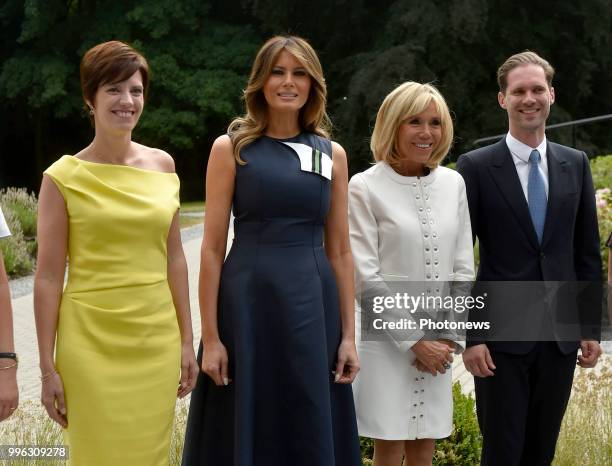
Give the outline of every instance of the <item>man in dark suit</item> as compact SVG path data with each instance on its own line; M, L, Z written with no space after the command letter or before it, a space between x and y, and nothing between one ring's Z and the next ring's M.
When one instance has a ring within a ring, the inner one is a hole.
M458 159L457 168L465 179L473 233L479 240L480 262L477 280L485 282L506 281L539 282L544 289L549 283L601 282L601 262L594 192L587 156L583 152L548 141L545 134L545 124L555 97L552 81L554 70L548 62L533 52L528 51L511 56L498 70L499 104L508 113L509 133L497 143L465 154ZM478 417L483 438L482 465L507 466L549 465L553 459L558 435L571 390L575 365L594 368L601 351L597 337L579 337L574 341L559 337L535 339L540 341L500 341L485 337L485 342L471 339L468 333L467 346L462 358L466 367L474 376ZM528 319L547 330L559 323L552 318L543 299L540 305L530 308ZM591 315L601 315L596 298L588 312L579 302L575 309L577 322L587 328L597 326ZM584 318L590 312L591 320Z

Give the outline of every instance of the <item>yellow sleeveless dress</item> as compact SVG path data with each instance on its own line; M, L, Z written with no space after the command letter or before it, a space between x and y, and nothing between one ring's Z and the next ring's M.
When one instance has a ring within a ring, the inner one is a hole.
M180 334L167 278L167 237L173 216L179 207L179 180L175 174L124 166L88 162L72 156L64 156L44 171L56 184L65 200L69 219L68 248L69 259L68 280L61 300L56 345L56 366L64 384L67 407L68 428L63 432L69 448L70 464L78 466L142 466L167 465L177 390L180 376Z

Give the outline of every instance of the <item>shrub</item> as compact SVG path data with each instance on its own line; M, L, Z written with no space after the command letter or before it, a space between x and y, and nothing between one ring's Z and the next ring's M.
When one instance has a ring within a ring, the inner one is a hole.
M437 441L433 464L438 465L475 465L479 464L481 451L482 437L480 433L475 410L475 401L471 396L463 394L459 382L453 383L453 401L454 405L453 416L453 430L450 437Z
M12 236L0 241L0 249L4 257L5 267L9 276L14 277L28 274L32 272L37 249L36 234L37 210L37 201L34 194L30 194L23 188L7 188L0 191L0 204Z
M373 463L374 447L374 443L373 439L368 438L364 437L359 437L360 444L362 463L363 466L371 466Z
M612 188L612 155L603 155L590 160L590 166L595 189Z
M25 275L29 274L32 270L33 266L33 262L28 250L28 246L24 238L20 223L12 209L7 209L3 211L4 215L12 235L6 238L0 239L0 250L4 259L5 268L9 276L13 277Z
M17 217L21 226L24 236L32 238L36 236L37 208L37 200L35 194L29 194L25 188L9 188L0 190L0 203L5 210L12 210Z
M600 239L600 247L602 258L604 279L605 281L608 271L608 257L609 251L605 244L612 230L612 192L610 188L604 188L596 190L596 200L599 229Z

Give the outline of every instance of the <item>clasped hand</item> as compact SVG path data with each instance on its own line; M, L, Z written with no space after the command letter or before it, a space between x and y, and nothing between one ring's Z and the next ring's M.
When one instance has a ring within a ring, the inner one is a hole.
M454 349L450 343L439 341L431 341L419 340L411 349L414 353L416 358L413 364L420 372L427 372L435 376L439 373L444 374L453 362L453 355Z

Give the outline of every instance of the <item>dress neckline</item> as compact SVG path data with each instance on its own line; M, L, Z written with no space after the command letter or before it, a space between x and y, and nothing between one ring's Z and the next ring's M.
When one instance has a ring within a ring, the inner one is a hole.
M172 175L176 175L176 172L166 172L159 170L148 169L129 165L97 162L93 162L88 160L81 159L73 155L67 155L64 157L68 157L77 161L80 163L84 163L90 165L102 167L116 167L127 168L143 172L150 173L155 173Z
M286 138L277 138L263 134L262 136L269 139L276 141L280 141L281 142L286 141L290 141L299 138L305 132L301 131L299 133L293 136Z
M404 184L410 184L419 181L426 183L431 183L435 178L437 174L439 167L430 170L428 174L424 176L405 176L398 173L386 162L382 161L384 162L379 162L387 176L397 183Z

